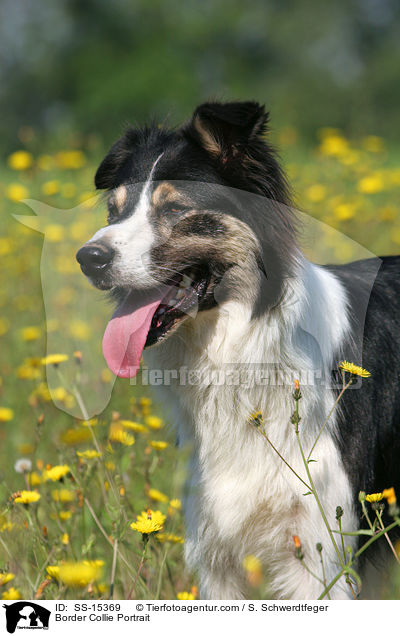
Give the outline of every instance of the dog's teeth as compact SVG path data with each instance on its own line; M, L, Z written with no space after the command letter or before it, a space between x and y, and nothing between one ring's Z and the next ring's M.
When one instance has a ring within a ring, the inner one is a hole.
M187 287L191 285L192 281L192 280L189 276L185 275L183 275L183 281L182 279L183 287Z
M175 299L179 300L180 299L185 295L185 293L183 289L179 288L176 293L175 295Z

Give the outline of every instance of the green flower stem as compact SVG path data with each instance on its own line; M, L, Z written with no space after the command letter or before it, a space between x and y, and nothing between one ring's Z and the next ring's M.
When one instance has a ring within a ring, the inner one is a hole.
M144 545L142 554L138 569L136 575L134 582L130 591L127 597L127 600L130 600L135 589L141 571L145 561L149 539L149 535L143 535L143 543Z
M344 536L342 532L341 518L338 519L339 530L341 537L341 542L344 560L345 565L346 563L346 552L344 542Z
M321 550L320 554L321 570L322 568L323 582L324 588L328 587L327 586L326 576L324 564L323 559L322 550ZM328 591L327 597L328 595L328 600L331 600L329 592Z
M78 387L76 383L73 384L72 389L69 387L63 374L58 365L56 367L56 371L59 377L60 381L66 390L72 392L77 401L83 417L85 421L89 421L89 415L80 392ZM115 486L113 478L110 472L104 466L104 470L107 480L109 483L115 499L117 502L119 499ZM92 436L93 442L98 453L102 454L101 449L96 436L94 432L93 427L89 427Z
M305 563L303 559L300 559L300 562L307 572L321 584L326 586L326 582L315 574Z
M382 521L382 513L378 510L376 510L376 515L378 519L380 527L384 531L384 535L395 558L398 564L400 564L400 560L392 543L385 529L384 525Z
M309 453L307 458L307 462L309 462L313 451L315 448L319 440L321 435L325 428L332 414L336 408L342 396L347 389L352 383L352 377L349 381L345 386L344 381L344 371L343 373L343 387L334 403L319 432Z
M117 537L114 538L113 553L113 557L111 575L111 577L109 599L113 598L116 569L118 552L118 541Z
M372 543L373 543L387 532L396 527L396 526L400 526L400 519L396 519L393 523L388 526L383 530L380 531L375 534L355 553L351 563L353 563L363 552L369 548ZM324 590L317 600L322 600L329 592L335 584L346 571L353 576L357 581L359 585L361 582L358 576L350 566L348 565L339 572Z
M296 436L298 443L303 462L307 475L309 481L311 485L310 489L315 499L317 504L323 520L337 555L341 566L344 567L344 563L334 537L323 508L321 503L312 478L308 463L305 456L300 439L298 428L296 425ZM296 411L298 414L298 401L296 407Z
M363 509L363 514L372 532L375 532L374 526L371 521L368 513L367 508L365 504L365 501L361 501L362 511Z
M270 440L264 431L258 428L259 433L262 435L271 447L283 462L300 481L305 485L308 490L312 490L311 488L298 474L283 457L277 449Z

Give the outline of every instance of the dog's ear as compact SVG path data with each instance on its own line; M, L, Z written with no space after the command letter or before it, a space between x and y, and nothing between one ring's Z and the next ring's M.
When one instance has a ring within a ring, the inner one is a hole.
M133 149L138 139L138 132L133 128L128 128L122 137L115 142L101 163L95 175L95 185L97 189L108 189L114 187L117 175L123 168L132 155Z
M224 162L236 156L243 151L255 141L260 140L266 131L269 116L264 107L256 102L250 101L246 102L235 102L221 103L215 102L205 103L196 108L191 121L182 131L196 141L208 152L216 158L220 158Z

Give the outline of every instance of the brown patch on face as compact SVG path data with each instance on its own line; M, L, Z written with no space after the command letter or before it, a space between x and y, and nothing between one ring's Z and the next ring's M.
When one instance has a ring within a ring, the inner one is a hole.
M160 208L164 206L169 203L171 203L171 205L176 204L180 206L191 206L192 203L185 194L176 189L172 184L167 182L162 182L154 191L152 195L152 203L155 208Z
M114 194L114 198L115 204L120 212L121 212L125 204L127 196L127 190L125 186L121 185L119 187L115 189Z
M124 208L127 198L127 189L124 185L120 185L120 186L114 189L111 194L108 200L109 219L115 218L119 216L122 212Z

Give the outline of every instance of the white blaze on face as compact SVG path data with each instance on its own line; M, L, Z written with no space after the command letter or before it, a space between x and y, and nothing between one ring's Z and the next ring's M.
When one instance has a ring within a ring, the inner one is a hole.
M126 220L100 229L92 237L87 244L105 241L111 247L116 251L111 270L112 277L119 286L135 286L135 288L144 288L154 285L156 281L150 272L150 251L156 240L153 227L149 219L150 201L151 196L150 187L155 168L162 155L161 153L151 168L149 176L142 189L137 206ZM117 193L120 199L124 193L120 190L126 186L120 186Z

